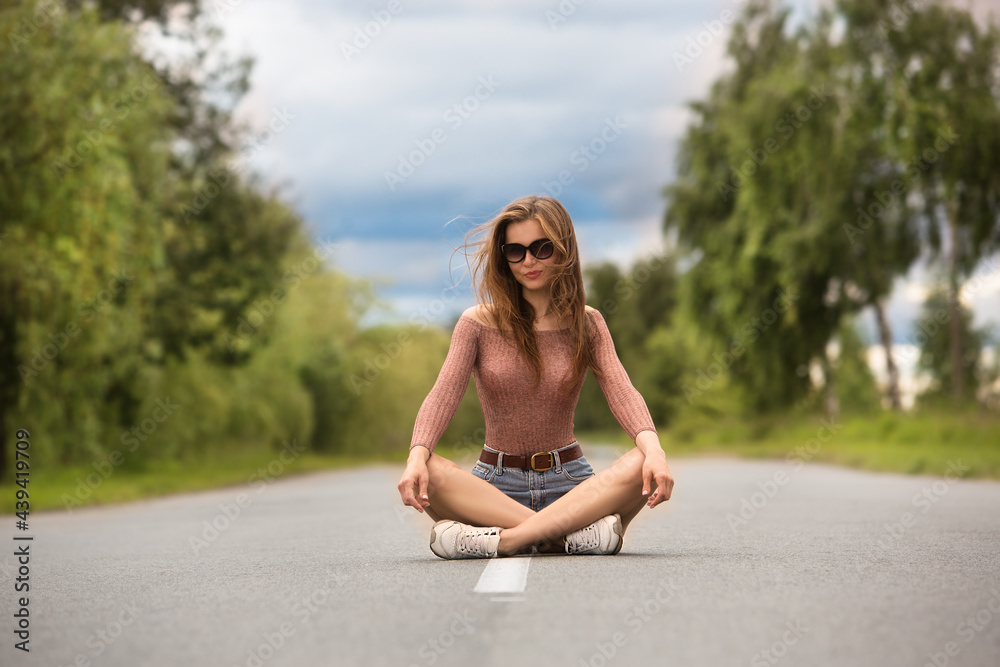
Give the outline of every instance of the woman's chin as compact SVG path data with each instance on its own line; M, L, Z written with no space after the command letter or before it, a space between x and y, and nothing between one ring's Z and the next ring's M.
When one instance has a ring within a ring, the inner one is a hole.
M519 282L525 290L532 291L544 291L548 289L548 281L541 277L537 279L525 279L519 280Z

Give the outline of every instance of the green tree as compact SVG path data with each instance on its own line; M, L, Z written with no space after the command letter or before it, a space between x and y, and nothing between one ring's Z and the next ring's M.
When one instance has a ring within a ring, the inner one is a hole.
M921 2L841 0L836 9L847 27L841 47L847 54L856 90L865 94L856 107L863 114L876 114L870 127L886 160L880 173L891 174L892 189L880 188L864 195L857 226L845 227L853 237L875 223L875 230L892 225L903 232L887 247L890 253L870 252L869 233L855 249L858 255L865 254L867 269L877 275L904 271L916 258L913 248L921 241L932 258L945 258L953 296L976 264L997 247L996 221L1000 211L998 115L997 92L998 30L996 24L980 25L969 13L940 2ZM886 351L892 387L897 375L888 344L892 337L878 301L873 302ZM961 356L962 338L958 329L952 331L953 357ZM961 396L961 370L951 390L957 399ZM894 405L898 403L898 390L889 390ZM957 311L950 314L953 325L959 321Z
M638 260L625 274L614 264L606 262L586 269L588 305L601 311L622 357L639 354L644 342L654 327L669 324L677 301L677 273L673 258L668 256L658 256Z
M0 444L5 444L14 423L31 426L41 461L67 463L95 460L107 453L169 393L186 396L185 417L158 425L156 450L146 447L137 457L181 455L199 442L278 442L281 434L310 439L317 388L343 380L335 363L318 384L305 362L289 366L270 342L281 332L283 319L314 325L286 305L290 294L309 295L316 307L327 306L326 295L298 286L311 280L337 294L351 291L332 277L306 237L300 217L274 193L266 193L239 161L246 130L233 124L230 111L246 88L249 61L230 63L218 55L219 31L206 23L190 24L180 32L194 53L171 68L158 69L138 51L134 18L174 3L138 3L139 12L125 21L107 7L134 8L130 3L70 4L23 1L0 8L0 29L7 37L0 49L4 85L0 90L0 344ZM317 359L341 359L346 333L319 341L302 335ZM0 477L8 457L0 446Z
M853 320L845 317L837 333L838 354L833 369L833 379L839 406L843 411L853 413L863 413L870 412L879 406L879 397L875 379L867 360L866 346L858 333Z
M667 189L666 231L677 234L682 249L696 262L684 275L681 291L683 304L714 342L726 368L743 390L746 402L756 411L788 406L809 391L808 373L802 372L824 349L846 305L841 300L829 298L841 268L827 244L845 245L832 234L825 203L839 195L830 178L833 119L841 103L828 92L828 56L822 49L808 50L808 34L788 35L785 29L787 11L775 11L768 2L749 3L743 21L734 29L728 50L736 68L715 83L707 100L691 104L696 117L681 146L677 181Z
M656 384L662 376L646 379L643 370L648 364L645 347L648 339L656 328L669 326L673 319L677 298L677 274L673 258L668 256L655 256L638 260L624 274L615 264L605 263L586 268L587 294L588 305L601 311L615 344L617 353L633 382L643 394L659 391ZM615 429L618 425L607 406L607 402L593 373L588 373L578 405L576 423L580 429ZM671 413L666 410L653 414L654 419L662 424Z
M944 254L948 280L950 316L951 394L960 403L970 384L965 375L967 355L979 353L975 341L964 339L958 296L962 281L970 275L978 263L1000 248L1000 45L1000 25L980 23L968 12L939 1L930 1L909 12L886 33L888 81L908 91L891 130L905 138L911 155L920 156L925 164L912 214L923 222L930 248L936 257Z
M0 443L10 437L12 410L37 407L45 421L27 420L40 431L36 442L68 452L87 450L105 434L107 425L134 408L141 394L141 371L137 362L157 269L162 265L160 220L161 188L169 163L169 135L164 129L173 106L158 80L133 52L131 32L119 25L101 23L94 12L85 8L76 15L36 13L36 3L23 2L0 9L0 32L8 37L0 48L0 69L5 75L0 93L0 292L3 296L0 321ZM44 438L51 425L59 425L58 438ZM0 451L0 465L7 462L6 451Z
M949 190L939 173L959 154L935 98L982 100L982 105L966 105L965 126L983 129L986 164L1000 156L993 140L1000 126L993 114L996 75L993 27L975 35L969 14L934 3L919 7L895 0L871 2L843 0L794 33L785 29L786 12L764 1L750 3L728 47L736 68L716 82L707 100L692 105L697 119L682 143L678 180L667 189L669 204L665 223L696 262L684 279L685 302L721 347L741 351L731 369L758 411L792 404L810 391L806 369L815 359L824 362L826 346L844 318L869 305L875 310L883 345L891 351L892 334L882 307L896 277L905 273L920 255L925 238L934 246L933 221L949 206L961 207L961 192L970 188L979 193L955 220L969 219L970 257L977 258L996 244L996 169L975 171L971 156L960 159L962 185ZM795 297L795 305L779 318L769 334L744 347L735 333L765 310L767 302L783 291ZM939 51L951 52L950 63L972 62L972 74L919 74L928 64L945 58ZM898 407L897 373L889 353L890 401ZM929 36L935 17L954 26ZM937 142L934 160L927 159L926 149ZM921 112L936 119L925 123Z
M951 293L949 287L939 287L929 293L923 307L921 318L914 326L915 337L920 341L919 368L932 376L932 386L920 396L923 402L954 402L953 388L956 376L963 382L961 394L967 396L974 396L985 370L982 364L982 353L990 334L987 329L977 329L972 326L973 315L969 308L960 302L951 304ZM954 364L952 336L957 328L964 342L959 369ZM956 309L959 314L958 327L954 326L951 318Z

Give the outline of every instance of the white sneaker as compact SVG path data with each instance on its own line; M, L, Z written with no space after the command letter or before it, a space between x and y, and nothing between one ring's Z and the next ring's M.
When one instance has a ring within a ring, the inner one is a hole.
M623 532L620 514L614 514L602 518L585 527L571 533L566 536L565 550L567 554L614 555L620 551L623 541Z
M502 529L498 527L480 527L472 526L451 520L442 520L435 523L432 529L430 544L431 550L438 556L445 559L482 558L498 557L499 534Z

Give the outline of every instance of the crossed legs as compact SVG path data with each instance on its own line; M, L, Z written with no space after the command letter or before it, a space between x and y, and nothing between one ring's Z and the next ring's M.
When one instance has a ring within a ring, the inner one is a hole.
M616 513L621 514L623 531L647 501L641 494L644 456L640 450L632 449L617 460L612 466L581 483L546 508L535 512L514 500L487 482L477 477L440 455L432 454L427 462L429 476L427 513L433 520L450 519L477 526L497 526L505 529L500 534L499 555L512 555L527 550L534 544L544 551L561 549L562 537L602 517Z

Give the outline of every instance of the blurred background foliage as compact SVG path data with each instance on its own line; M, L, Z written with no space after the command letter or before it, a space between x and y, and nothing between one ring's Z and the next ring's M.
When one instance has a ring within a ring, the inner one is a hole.
M405 457L415 416L446 355L450 331L427 322L362 327L358 324L375 302L370 286L341 273L328 260L330 245L316 239L280 191L268 190L242 168L240 152L252 129L236 124L230 112L248 89L249 60L229 61L220 49L220 32L192 6L170 0L79 2L13 0L0 9L0 215L0 443L8 481L14 429L31 429L35 465L70 469L128 450L123 467L136 470L246 451L275 452L292 440L320 455ZM897 431L900 398L893 354L887 355L888 389L877 389L856 324L860 312L874 312L886 350L894 339L883 309L894 281L922 260L938 268L941 285L928 297L924 319L939 325L921 340L920 368L931 378L917 411L995 422L998 372L983 362L992 333L974 329L957 293L981 263L1000 250L1000 32L958 8L937 1L839 0L802 26L789 28L787 9L763 0L750 0L728 43L731 67L692 108L694 118L682 142L676 180L665 188L664 232L669 253L622 268L609 264L586 267L589 304L603 311L624 364L672 444L714 439L762 439L790 416L868 419L870 448ZM482 418L472 383L441 445L469 453L482 446ZM586 382L576 417L580 431L601 432L618 428L593 377ZM187 58L162 59L137 47L136 25L155 20L165 34L190 45ZM193 12L183 31L174 33L167 16L182 6ZM998 432L984 427L969 437L990 439Z
M357 322L374 301L369 287L330 267L331 244L315 244L305 223L278 192L265 192L239 162L250 129L237 126L229 111L246 91L250 62L229 62L218 48L219 33L206 21L192 20L188 32L171 36L192 45L190 60L166 64L140 54L134 26L145 17L161 21L165 33L172 2L55 3L51 2L6 2L0 12L2 86L0 90L0 295L0 429L8 478L13 429L30 427L35 464L52 467L86 464L121 450L128 468L143 469L153 463L249 449L276 450L292 439L322 453L379 455L406 450L413 418L447 350L448 334L423 324L374 381L351 385L400 333L394 328L360 330ZM475 422L474 406L467 402L453 432Z

